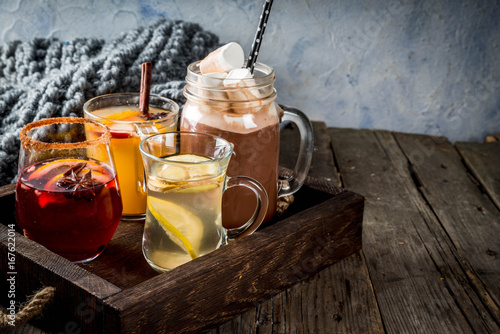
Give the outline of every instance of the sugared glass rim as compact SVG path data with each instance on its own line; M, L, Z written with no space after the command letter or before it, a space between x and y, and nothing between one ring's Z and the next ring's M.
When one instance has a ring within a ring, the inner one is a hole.
M28 150L32 148L39 152L39 151L55 149L68 149L85 148L96 145L105 144L110 140L111 136L110 129L105 125L95 120L76 117L59 117L57 118L48 118L33 122L26 125L21 130L19 135L22 146L24 150ZM103 133L98 138L72 143L58 143L56 142L52 143L42 142L28 136L28 132L34 129L55 124L78 124L76 123L85 124L91 124L103 128Z
M168 98L158 95L150 94L150 98L152 97L165 100L171 103L175 110L168 110L170 113L166 117L158 119L152 120L137 121L117 120L111 119L94 114L93 112L88 110L87 106L96 100L103 98L108 98L118 96L132 96L136 97L140 96L140 93L128 92L118 93L105 94L97 96L85 102L83 108L84 114L99 120L105 120L105 121L117 124L131 124L158 123L163 122L171 117L179 114L179 105L174 101ZM151 105L158 108L161 108L157 106ZM131 104L132 107L136 104Z

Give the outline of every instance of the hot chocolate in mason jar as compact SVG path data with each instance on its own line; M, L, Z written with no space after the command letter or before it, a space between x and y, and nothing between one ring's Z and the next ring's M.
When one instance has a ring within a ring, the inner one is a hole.
M187 100L182 113L180 129L186 131L209 133L223 138L234 144L234 153L227 171L228 175L246 175L259 181L267 191L269 199L269 207L265 222L270 221L276 212L277 198L295 193L301 186L309 170L312 152L312 127L306 116L300 111L293 108L281 107L275 101L277 95L274 85L275 78L274 71L270 66L256 62L253 74L244 65L243 51L237 43L230 43L213 52L203 60L189 65L186 78L187 84L183 90ZM286 188L278 178L280 134L280 122L295 122L301 133L301 143L296 166L292 175L288 180ZM243 225L252 215L255 209L255 195L242 189L237 189L225 195L223 207L223 224L227 229Z

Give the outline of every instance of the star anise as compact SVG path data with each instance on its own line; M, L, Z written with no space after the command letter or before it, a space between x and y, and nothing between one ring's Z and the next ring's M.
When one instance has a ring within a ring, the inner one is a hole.
M62 179L61 179L56 182L57 187L72 191L65 195L68 198L72 198L75 200L79 200L84 198L88 201L92 201L102 190L103 184L94 180L92 176L91 170L79 177L80 172L83 170L87 163L83 162L77 164L69 169L62 175Z
M158 112L160 113L151 114L153 113L148 113L148 114L144 116L148 121L155 120L157 120L165 117L169 115L168 114L167 112Z

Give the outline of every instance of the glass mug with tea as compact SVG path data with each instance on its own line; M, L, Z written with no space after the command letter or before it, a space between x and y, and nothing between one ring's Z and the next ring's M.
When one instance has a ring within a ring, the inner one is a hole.
M147 211L143 237L143 253L148 263L159 272L170 270L191 260L215 250L226 243L227 238L236 238L253 233L263 221L268 207L268 199L265 189L256 181L248 177L241 176L227 177L226 172L233 150L233 145L222 138L202 133L184 132L173 132L149 136L141 142L140 147L147 176ZM223 229L221 218L222 197L224 190L233 188L246 188L252 192L257 201L252 217L241 227L229 230Z
M278 198L295 193L302 186L310 167L313 148L313 135L311 123L305 115L298 109L278 105L275 101L277 93L274 87L275 76L272 67L256 62L253 75L243 65L243 53L234 51L234 43L230 43L202 60L189 65L186 78L187 84L184 89L184 94L187 99L180 122L180 131L194 131L208 133L224 138L234 144L234 155L228 167L228 175L244 175L254 178L264 186L269 196L269 208L264 222L270 221L276 211ZM278 173L280 137L280 125L289 122L295 123L300 132L300 146L295 167L291 176L285 180L279 180ZM240 225L243 217L247 217L251 213L252 199L240 200L246 194L240 194L245 190L238 190L238 194L224 199L224 226L230 228ZM211 61L223 66L209 66ZM219 58L210 60L213 54ZM232 199L238 196L238 201ZM239 57L239 61L234 60Z
M86 102L84 106L85 117L96 120L108 126L111 131L111 149L115 162L122 195L123 207L123 219L130 220L144 219L146 211L146 187L142 162L139 146L141 139L147 135L172 131L176 131L178 118L179 107L174 101L154 94L149 96L149 114L145 116L139 112L140 93L116 93L96 97Z
M73 262L87 262L100 255L111 239L119 223L122 212L122 204L117 182L115 169L109 147L111 135L109 129L101 123L83 118L50 118L28 124L20 132L21 146L19 160L15 201L17 222L26 237L33 240Z

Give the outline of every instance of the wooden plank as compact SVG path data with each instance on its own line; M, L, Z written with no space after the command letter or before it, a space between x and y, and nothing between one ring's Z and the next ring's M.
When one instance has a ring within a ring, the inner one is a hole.
M314 149L311 167L309 173L310 176L326 180L338 186L341 186L340 176L335 165L331 148L331 142L330 137L327 131L327 128L325 122L312 122L314 135Z
M252 333L266 334L298 332L308 332L327 333L384 333L373 289L369 277L364 255L362 251L327 268L315 275L309 280L302 282L287 290L280 293L257 307L229 321L218 328L218 334L229 333L233 334ZM330 139L325 122L313 122L315 149L313 153L311 170L308 175L328 181L335 180L334 184L341 183L333 159ZM290 127L282 131L281 142L280 163L284 162L285 166L292 167L298 147L298 131ZM307 195L295 201L306 201ZM312 331L313 328L321 328L325 331Z
M301 332L306 333L384 333L383 328L371 285L368 276L368 272L363 253L359 252L354 256L347 258L313 276L307 283L302 285L300 299L298 305L301 305L302 327ZM293 331L292 326L288 332Z
M497 256L500 252L499 236L500 232L500 212L491 199L483 194L481 185L463 166L460 155L448 141L435 138L402 134L396 134L397 141L411 162L413 170L421 185L420 190L425 199L432 207L441 225L450 239L464 269L470 284L476 291L482 303L475 307L485 307L487 313L491 314L496 325L491 327L500 332L500 262ZM483 322L492 318L484 316Z
M459 279L466 277L464 272L461 277L447 278L436 264L435 259L442 255L433 256L429 250L443 246L445 254L451 254L442 265L448 265L454 270L461 265L456 258L452 261L454 253L446 244L436 244L435 236L445 238L445 233L433 235L434 228L428 227L433 225L437 227L440 223L428 211L422 210L427 204L422 198L410 174L407 159L390 133L382 131L377 131L342 129L330 129L332 144L341 175L346 187L366 196L363 242L371 279L377 295L377 299L385 329L389 333L415 332L430 333L455 332L460 333L486 333L496 325L483 309L475 310L474 305L469 310L470 301L464 300L456 301L457 296L467 296L467 292L474 294L473 290L464 292ZM463 310L470 311L465 315Z
M129 222L121 221L112 239L103 253L96 259L87 263L79 264L79 266L92 273L100 277L124 290L132 287L153 277L159 274L151 268L144 259L142 252L142 238L144 226L144 221Z
M351 192L344 192L331 199L282 221L235 242L229 247L223 247L213 252L151 279L106 300L106 305L119 312L109 311L122 319L121 328L112 328L121 332L135 332L140 333L149 330L165 329L170 332L194 332L209 328L228 320L244 310L255 308L255 304L267 300L271 296L349 255L361 249L361 228L363 197ZM318 247L315 239L319 236L325 236L324 247ZM303 268L299 265L305 259L310 259L309 268ZM214 287L224 283L224 294ZM250 252L253 256L247 257Z
M253 309L221 326L218 330L218 334L269 333L384 333L383 327L375 300L373 291L368 275L366 263L362 251L352 255L323 270L309 279L296 285L259 305L255 310Z
M297 285L283 293L273 298L274 305L278 305L283 308L282 314L273 319L273 330L259 333L288 333L296 331L302 333L383 333L383 328L374 293L369 277L363 250L355 255L344 259L332 266L325 269L310 279ZM340 176L335 166L330 137L324 122L313 121L315 149L313 155L311 169L309 175L331 181L335 184L341 184ZM295 149L282 149L290 155ZM288 143L289 138L283 142Z
M414 201L424 219L427 223L426 228L418 228L419 235L441 275L440 279L446 282L446 286L455 299L457 305L461 311L468 319L473 319L470 323L476 332L495 332L499 323L489 314L489 310L483 303L483 294L484 288L478 290L479 285L471 274L473 270L457 248L435 213L433 208L422 193L423 189L423 181L415 171L415 165L406 158L392 159L401 174L405 169L410 173L413 183L408 181L407 187L420 194L422 200ZM431 148L433 147L432 142L441 143L447 143L446 138L440 137L417 136L411 135L412 140L415 145L410 154L414 163L420 164L425 159L436 159ZM377 136L382 142L384 135L389 137L392 142L393 136L383 132L377 132ZM457 169L463 171L463 167L459 164ZM445 168L444 163L440 168ZM400 151L399 145L396 151ZM397 156L392 153L392 157Z
M483 143L461 142L457 142L455 145L467 166L471 171L476 179L481 183L482 188L490 197L497 207L500 209L500 142Z
M319 121L312 121L314 140L314 148L311 167L308 175L320 179L324 179L325 181L332 182L337 186L341 186L341 184L332 155L330 138L328 134L326 124ZM291 124L280 131L280 166L292 169L297 158L296 155L299 149L299 133L296 127Z

